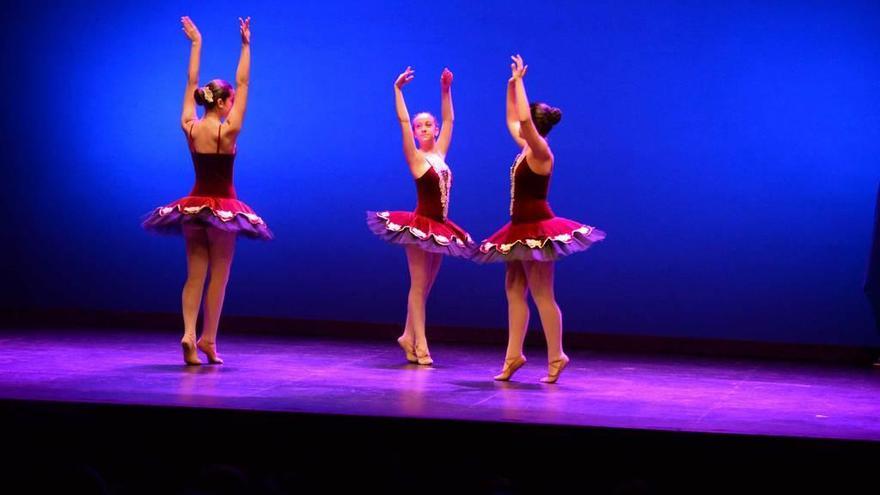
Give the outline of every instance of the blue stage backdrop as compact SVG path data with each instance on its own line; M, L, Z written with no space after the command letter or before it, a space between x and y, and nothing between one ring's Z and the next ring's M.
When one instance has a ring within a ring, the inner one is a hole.
M393 107L392 81L409 64L417 75L405 92L410 110L439 112L439 75L446 65L454 72L455 132L448 160L455 174L450 216L481 240L507 220L509 167L517 152L504 125L504 97L511 53L522 53L530 68L526 81L529 97L561 107L565 117L550 137L557 160L550 197L557 214L598 226L609 233L606 241L558 264L557 292L567 331L862 345L879 343L861 288L871 231L880 149L880 5L876 2L434 1L63 2L13 7L3 32L5 230L3 246L4 306L177 312L185 267L182 239L151 236L138 227L142 214L189 191L194 176L179 118L189 48L178 19L189 14L203 33L202 82L218 77L233 81L239 48L237 16L253 16L252 93L235 167L238 194L268 220L278 239L270 243L239 242L225 314L401 323L408 280L403 250L376 240L363 223L366 209L412 209L416 194L401 152L401 139ZM429 324L494 327L507 325L502 268L446 259L428 306Z

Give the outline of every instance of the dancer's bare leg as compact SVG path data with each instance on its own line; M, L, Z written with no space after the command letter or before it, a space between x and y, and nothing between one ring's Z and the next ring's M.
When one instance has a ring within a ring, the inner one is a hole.
M520 260L506 263L505 288L508 305L508 344L504 363L501 374L495 376L495 380L508 380L526 362L523 353L524 340L527 332L530 315L527 298L529 290L524 266Z
M211 363L221 364L223 360L218 356L216 347L218 327L224 301L225 293L235 249L236 234L216 229L208 229L210 264L210 278L205 296L204 321L202 334L198 342L198 348L206 354Z
M184 333L181 343L183 350L185 364L201 364L196 349L196 325L209 264L208 238L204 227L184 224L183 229L186 249L187 263L187 278L182 291L182 309L184 324Z
M431 254L411 245L407 245L406 250L411 282L408 298L408 313L407 317L414 340L416 353L419 364L432 364L428 349L425 328L426 310L425 310L427 295L432 279L433 258Z
M545 383L555 383L559 375L568 363L569 359L563 351L562 340L562 314L555 299L554 284L554 277L555 263L549 262L527 261L523 263L532 297L537 307L547 343L548 361L548 376L542 379Z

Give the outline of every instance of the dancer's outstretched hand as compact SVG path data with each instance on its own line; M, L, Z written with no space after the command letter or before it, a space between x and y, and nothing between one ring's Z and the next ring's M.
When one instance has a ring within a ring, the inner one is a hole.
M188 16L181 17L182 29L186 36L193 42L201 42L201 34L196 26Z
M414 77L414 70L409 66L407 66L406 70L398 76L395 82L395 85L398 89L402 89L402 87L410 82Z
M441 87L443 90L447 90L451 87L453 80L453 74L448 68L444 68L441 74Z
M251 18L249 17L243 20L240 16L238 19L240 23L240 31L242 39L242 44L249 45L250 43L250 24Z
M526 74L528 66L524 64L523 58L518 54L510 58L514 61L511 65L512 79L522 79Z

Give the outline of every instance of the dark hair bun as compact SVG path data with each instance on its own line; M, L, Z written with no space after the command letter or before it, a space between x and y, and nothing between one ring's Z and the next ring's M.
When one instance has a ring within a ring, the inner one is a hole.
M562 112L559 108L553 107L549 110L547 117L552 127L561 121L562 116Z
M195 89L193 95L196 103L201 106L207 106L207 101L205 97L204 89L200 87Z
M553 107L541 102L534 102L530 104L530 110L533 122L536 128L541 136L546 136L552 129L562 118L562 112L559 108Z

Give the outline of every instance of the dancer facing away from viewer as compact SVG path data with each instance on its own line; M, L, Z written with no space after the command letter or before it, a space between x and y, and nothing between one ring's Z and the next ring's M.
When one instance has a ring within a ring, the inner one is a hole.
M454 117L451 92L453 74L445 68L440 76L442 125L438 126L435 117L427 112L420 112L410 121L402 90L414 77L415 71L409 66L394 82L395 105L402 135L404 157L415 181L417 193L417 205L414 211L367 211L367 223L372 232L388 242L401 245L405 248L410 277L410 287L408 295L406 321L403 333L398 340L408 362L431 366L433 360L430 354L425 330L426 302L438 274L443 255L449 255L470 258L476 248L469 234L448 218L452 180L452 173L445 160L451 141Z
M501 373L493 378L500 381L509 380L517 370L526 363L523 346L529 318L528 296L529 291L537 307L547 343L548 361L548 374L540 381L554 384L570 361L562 346L562 314L555 299L554 286L555 261L567 255L587 249L591 244L605 238L605 233L588 225L555 216L547 200L551 174L554 167L554 156L546 138L551 129L561 120L561 111L544 103L529 103L523 81L527 68L521 56L515 55L511 67L512 74L507 87L507 124L511 135L521 150L510 170L511 189L509 213L511 221L483 242L474 258L477 262L506 262L505 286L508 303L509 337L506 355Z
M244 203L238 200L233 184L233 165L236 154L236 141L242 129L248 95L250 64L250 18L238 19L242 45L236 76L235 90L227 81L215 79L199 87L199 69L202 38L195 24L186 16L181 19L184 33L191 43L188 73L181 118L181 125L186 137L195 170L195 184L189 195L153 211L142 224L147 230L161 233L182 234L185 240L187 263L187 277L182 294L184 333L181 343L185 363L189 365L202 364L197 351L203 352L211 364L223 363L217 352L217 332L237 236L241 235L254 239L272 239L272 234L263 219ZM204 292L204 319L201 337L196 341L196 323ZM199 119L195 104L205 107L205 114Z

